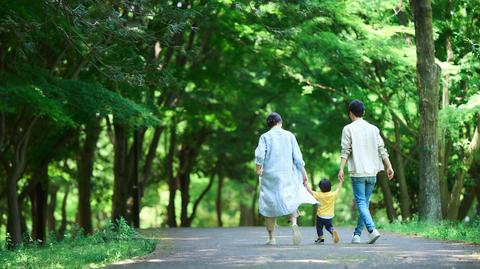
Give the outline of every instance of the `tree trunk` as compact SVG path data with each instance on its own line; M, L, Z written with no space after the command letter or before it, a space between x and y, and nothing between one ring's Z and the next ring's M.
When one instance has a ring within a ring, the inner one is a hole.
M32 231L31 236L33 240L38 240L42 245L46 239L47 209L48 193L48 162L46 165L42 165L33 176L37 178L36 182L30 192L31 201L32 219Z
M480 216L480 187L477 187L476 189L477 205L477 210L476 215L479 216Z
M176 140L176 127L174 122L171 127L170 134L169 146L168 151L166 158L166 174L168 179L169 191L169 201L167 209L167 223L169 227L177 227L175 207L175 199L177 187L177 183L176 178L173 171L173 165L175 152Z
M195 219L197 209L200 203L209 191L213 185L216 174L216 168L214 168L211 175L208 183L204 190L203 190L199 196L195 201L193 205L193 208L189 218L188 225L189 226L191 226L191 222L192 224L194 217Z
M68 196L69 192L69 186L67 186L65 190L64 196L62 202L61 209L61 213L62 217L60 226L57 233L57 240L62 240L65 234L67 223L67 213L66 209Z
M396 163L396 173L398 180L400 188L400 205L402 220L407 220L410 216L410 200L408 186L406 180L405 174L405 170L403 158L401 151L401 136L399 128L399 123L394 119L395 144L394 151Z
M480 189L480 183L477 183L477 185L470 188L462 201L459 207L458 216L457 220L460 221L464 220L468 213L475 199L477 191L479 191Z
M138 172L139 156L140 147L139 138L139 132L137 128L134 132L133 155L133 169L132 180L133 182L131 192L133 200L132 211L132 223L135 228L140 228L140 200L139 185L138 178L139 170Z
M9 237L7 241L7 248L11 249L14 248L20 244L22 240L21 236L22 232L20 208L17 190L17 182L20 178L24 170L26 163L26 155L32 129L39 118L37 116L30 122L28 127L25 130L16 144L13 153L14 157L11 168L8 166L4 168L7 172L7 180L6 184L7 198L7 233Z
M87 125L85 131L86 134L84 143L77 160L78 184L78 220L80 226L86 234L91 234L93 230L90 199L91 195L91 181L93 170L95 152L96 146L99 136L101 130L99 121L95 121L92 125Z
M7 180L6 188L7 192L7 229L8 236L7 243L8 248L13 248L22 242L21 235L20 210L18 201L17 186L17 180L19 172L16 171L10 175L8 175Z
M409 22L407 15L407 14L405 11L403 0L399 0L399 4L397 7L397 12L396 10L398 21L399 19L399 24L404 26L408 26ZM404 34L405 41L408 45L412 45L412 42L410 38L407 34Z
M115 133L114 152L114 187L112 201L112 220L117 220L121 218L126 218L126 210L128 194L128 181L127 161L128 139L127 131L124 125L114 123L114 128Z
M253 217L253 224L254 226L258 224L257 213L258 215L257 206L256 204L258 200L258 194L260 181L258 178L256 181L256 184L254 188L252 193L253 193L251 204L251 213Z
M419 141L419 176L420 180L419 201L420 208L419 213L420 220L437 220L441 219L441 206L439 182L437 130L438 124L438 115L439 91L438 86L440 69L435 62L435 53L432 24L432 15L431 0L416 0L412 2L414 14L416 43L417 65L417 85L419 96L420 132Z
M393 205L393 198L390 187L387 180L386 175L383 171L377 175L377 179L381 188L383 195L385 205L387 213L387 216L390 222L395 221L396 217L395 211Z
M48 231L51 233L55 233L56 231L55 208L56 210L56 198L58 190L58 187L50 184L49 189L49 195L50 197L48 205L47 214L47 221Z
M179 167L178 171L177 176L179 182L179 186L181 193L181 214L180 218L182 227L189 227L188 206L190 202L190 175L195 163L195 161L199 151L207 136L206 128L201 128L192 136L190 141L196 141L195 145L192 145L191 143L180 146L179 155Z
M449 196L450 196L448 189L448 179L447 175L448 169L448 161L449 155L447 151L448 144L446 134L446 128L440 128L439 151L439 159L440 163L439 176L441 192L442 210L442 216L447 218ZM444 80L442 92L442 97L441 108L442 110L447 108L449 104L449 85L450 77L447 71L444 76ZM451 29L447 29L446 32L445 44L447 57L445 61L449 64L453 63L454 54L452 46L451 37ZM451 12L452 0L447 0L447 6L446 4L445 15L448 26L451 21Z
M244 194L248 194L253 193L253 199L250 204L247 199L240 199L240 218L239 225L242 226L255 226L256 224L255 218L256 196L256 192L254 186L248 185L242 190Z
M149 148L145 161L142 173L142 177L140 183L140 195L142 198L144 194L144 190L147 184L151 174L152 164L153 166L153 161L156 155L157 149L160 139L162 133L164 128L162 127L156 127L154 131L153 137L151 142Z
M222 216L222 194L223 184L224 178L222 172L219 172L218 177L217 193L216 198L216 207L217 223L218 227L223 227Z
M477 117L477 126L475 129L473 137L468 148L465 153L462 166L456 175L455 181L452 190L450 200L448 205L447 216L448 219L454 221L458 219L458 212L460 204L460 200L464 183L464 179L466 174L470 168L473 160L474 154L480 146L479 140L480 114Z
M179 186L181 197L181 208L180 223L181 227L188 227L188 207L190 200L190 163L192 158L193 158L192 154L192 150L187 147L180 149L179 154L179 165L178 178Z

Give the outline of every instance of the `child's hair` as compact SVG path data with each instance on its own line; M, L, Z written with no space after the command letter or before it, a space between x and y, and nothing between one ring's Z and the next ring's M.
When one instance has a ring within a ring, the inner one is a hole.
M331 191L331 184L329 180L327 179L322 179L319 183L318 185L321 191L323 192L327 192Z

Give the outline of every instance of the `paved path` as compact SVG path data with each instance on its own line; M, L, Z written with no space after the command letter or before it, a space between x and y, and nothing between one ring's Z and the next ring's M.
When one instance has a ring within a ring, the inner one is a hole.
M403 236L384 232L379 240L373 245L364 244L354 245L350 244L352 228L338 228L341 240L339 244L333 244L331 238L327 238L325 245L314 245L315 231L313 227L302 227L303 240L299 246L293 246L291 242L291 229L287 227L282 227L277 230L277 246L265 246L266 236L265 228L260 227L245 227L243 228L186 228L146 230L145 233L152 233L160 237L160 242L155 251L146 257L136 260L125 261L109 267L113 268L245 268L286 268L290 269L303 268L480 268L480 246ZM366 241L366 235L362 235L362 240Z

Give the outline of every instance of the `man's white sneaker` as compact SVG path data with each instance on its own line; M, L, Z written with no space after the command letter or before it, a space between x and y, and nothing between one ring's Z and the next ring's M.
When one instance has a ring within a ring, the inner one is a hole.
M295 245L299 245L301 240L301 234L299 228L297 224L293 224L292 226L293 234L293 244Z
M266 245L276 245L276 239L274 238L270 239L266 242Z
M377 229L375 229L370 233L369 233L368 237L369 241L368 239L368 244L372 244L376 242L375 241L380 237L380 234Z
M359 235L354 235L351 242L353 244L359 244L361 243L361 239Z

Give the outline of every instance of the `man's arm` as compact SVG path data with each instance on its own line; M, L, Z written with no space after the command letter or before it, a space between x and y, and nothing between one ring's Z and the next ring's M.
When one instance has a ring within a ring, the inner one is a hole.
M388 179L390 180L392 179L394 175L394 171L390 162L388 153L385 147L384 142L380 135L379 130L377 134L378 152L382 159L386 168L386 171Z
M389 180L393 179L394 175L394 171L392 167L391 163L388 157L384 159L383 160L384 164L386 168L386 170L387 176Z
M340 169L338 174L338 178L342 183L344 179L344 167L346 163L347 160L343 158L341 158L340 167Z
M348 158L352 151L350 134L346 127L345 126L342 132L341 143L341 158L340 167L338 175L338 179L343 181L344 177L344 168Z

